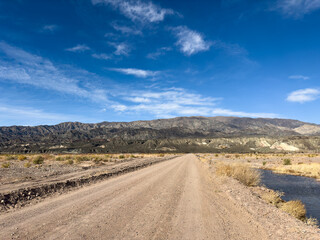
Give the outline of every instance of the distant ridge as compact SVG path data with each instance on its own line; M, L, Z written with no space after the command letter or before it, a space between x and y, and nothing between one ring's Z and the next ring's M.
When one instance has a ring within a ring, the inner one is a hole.
M25 126L20 126L0 127L0 152L48 152L75 151L79 152L98 151L112 152L117 150L117 141L119 146L134 145L142 141L162 141L169 140L174 142L180 139L241 138L257 137L274 138L303 137L315 137L320 136L320 125L303 122L297 120L283 119L255 118L221 117L179 117L168 119L160 119L148 121L118 122L104 122L93 124L88 124L77 122L66 122L55 125L44 125L31 127ZM151 147L144 147L144 151L156 151L157 146ZM107 145L111 143L114 149L108 149Z

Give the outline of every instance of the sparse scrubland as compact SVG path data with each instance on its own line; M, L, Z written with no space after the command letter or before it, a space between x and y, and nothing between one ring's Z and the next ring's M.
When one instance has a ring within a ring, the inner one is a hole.
M161 161L177 156L173 154L61 154L57 155L53 154L32 154L16 155L12 155L0 155L0 211L9 208L22 206L25 202L40 197L44 197L57 191L63 192L64 190L105 179L109 177L142 168Z
M253 155L249 157L239 154L198 154L198 158L193 154L182 155L162 154L143 155L139 154L87 154L75 155L69 154L55 155L40 154L36 155L26 155L26 160L17 160L17 155L10 161L3 155L0 162L10 162L12 166L0 169L2 177L9 173L13 173L21 178L0 185L0 193L5 191L9 194L0 194L0 205L6 213L1 214L0 239L9 236L18 236L22 239L51 238L62 238L67 231L69 238L76 239L89 235L100 240L106 236L111 239L135 238L144 239L158 238L165 239L265 239L318 239L319 229L313 226L308 226L301 221L289 216L286 211L309 224L316 224L315 219L306 219L303 205L298 202L286 202L281 199L281 193L271 193L264 199L253 192L260 189L262 193L267 193L258 184L260 178L253 166L263 166L261 161L271 162L264 157ZM44 159L39 165L32 162L40 156ZM215 173L218 169L224 177L216 177ZM19 211L19 208L25 204L31 205ZM29 168L22 166L28 162ZM20 171L29 174L23 176ZM42 204L33 204L41 200ZM69 189L72 193L65 194ZM281 158L278 163L283 164ZM295 165L295 158L291 161ZM30 224L36 227L31 229ZM49 194L50 198L44 199Z
M265 188L266 187L260 187L260 173L257 168L272 170L277 173L297 175L316 178L320 178L320 155L316 154L224 154L219 154L198 154L198 158L203 162L207 162L214 170L216 175L231 177L237 180L241 183L249 187L252 187L252 192L257 193L260 198L269 203L309 225L318 226L318 222L317 219L310 217L311 218L306 217L306 209L303 203L299 200L285 201L282 198L284 193Z

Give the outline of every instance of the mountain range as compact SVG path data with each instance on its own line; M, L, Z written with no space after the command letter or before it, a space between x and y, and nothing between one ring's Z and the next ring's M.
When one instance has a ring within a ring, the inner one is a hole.
M121 122L104 122L93 124L88 124L76 122L66 122L55 125L27 126L18 126L0 127L0 152L5 153L11 152L20 153L49 152L145 152L224 152L250 152L254 151L263 152L290 151L318 151L320 147L319 141L320 137L320 125L287 119L251 118L225 117L180 117L168 119L162 119L147 121Z

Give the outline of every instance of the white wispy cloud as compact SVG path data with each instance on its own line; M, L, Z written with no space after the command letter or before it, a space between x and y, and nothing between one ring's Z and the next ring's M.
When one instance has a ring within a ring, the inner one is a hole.
M66 51L75 52L84 52L90 50L90 47L86 46L88 45L83 44L79 44L75 46L70 48L65 49Z
M91 55L92 57L97 59L108 60L112 58L110 55L102 53L100 54L95 53Z
M138 29L134 28L136 27L131 27L123 25L119 25L115 23L112 23L111 25L115 30L120 32L125 35L142 35L142 31Z
M233 116L242 117L259 118L276 118L280 116L278 114L270 113L253 113L237 111L233 111L228 109L217 108L212 111L212 113L213 115L218 116Z
M277 3L276 9L280 10L283 14L289 17L293 17L298 18L296 17L301 17L312 12L320 9L320 0L278 0Z
M93 87L82 87L80 83L85 78L92 79L93 75L85 71L64 66L59 67L55 65L49 60L42 57L27 52L19 48L10 45L4 42L0 42L0 52L3 52L7 57L6 61L0 61L0 80L9 80L17 83L30 85L45 89L52 90L80 97L87 98L94 101L108 102L107 93L103 90L97 89Z
M223 99L219 98L205 97L199 94L193 93L181 88L173 88L169 89L164 89L161 91L133 91L124 95L123 100L130 102L127 104L123 103L119 104L115 104L111 106L115 111L123 113L140 113L151 114L157 117L163 118L181 116L215 116L219 115L228 116L251 117L270 117L268 118L278 117L278 114L268 113L251 113L228 110L229 109L216 108L216 103Z
M310 79L310 77L302 75L293 75L289 76L289 79L299 79L306 80Z
M248 54L247 50L239 45L239 44L232 43L228 43L218 40L217 40L212 43L212 44L216 49L220 49L224 50L227 54L232 55L240 55L244 56Z
M142 78L151 77L153 77L159 74L159 71L152 71L139 69L133 68L109 68L109 70L119 72L127 75L131 75Z
M44 25L42 28L43 31L52 32L56 31L59 27L56 25L53 24L49 25Z
M306 89L302 89L294 91L289 94L287 98L287 101L293 102L297 102L302 103L313 101L319 98L320 96L320 89L308 88Z
M159 7L161 6L156 5L151 2L146 2L138 0L92 0L93 5L100 4L104 4L109 5L119 10L121 14L122 14L133 21L137 21L143 23L150 23L159 22L163 21L166 15L171 15L175 12L171 9L166 9Z
M181 52L188 56L198 53L198 52L207 51L209 50L212 44L213 43L209 41L205 41L203 35L195 31L189 29L188 27L184 26L180 26L178 27L172 28L172 30L177 38L178 39L176 43L180 48Z
M98 119L91 119L75 115L67 114L61 114L57 113L47 112L41 109L37 109L29 107L25 107L9 105L5 105L1 104L0 107L0 113L2 117L0 120L0 124L3 125L2 122L10 122L12 126L13 124L22 125L26 125L31 126L29 125L50 124L55 124L59 123L63 121L71 121L92 122L96 122Z
M157 51L147 54L147 56L146 57L150 59L153 59L154 60L161 56L166 54L167 52L172 51L172 48L170 47L163 47L156 50Z
M128 56L131 50L130 46L126 43L122 42L123 43L119 43L109 42L109 44L115 48L115 50L113 54L115 55L122 56L120 55Z

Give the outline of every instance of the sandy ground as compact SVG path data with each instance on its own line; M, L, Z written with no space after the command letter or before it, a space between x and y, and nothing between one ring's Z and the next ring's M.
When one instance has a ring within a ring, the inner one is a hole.
M162 159L166 159L174 157L174 155L170 155L163 157L156 157L136 158L121 160L116 160L118 161L99 165L92 164L89 160L88 163L69 165L56 163L53 161L48 161L49 163L39 166L28 168L23 167L20 162L16 160L14 161L15 165L7 169L0 168L0 193L3 193L29 187L34 187L75 179L79 179L83 177L97 175L101 173L113 171L131 166L137 165L145 162L149 162Z
M130 173L92 185L55 197L46 199L40 203L0 215L0 239L163 239L286 239L320 239L318 229L307 226L270 205L264 203L251 193L249 189L234 181L217 179L207 165L199 161L195 155L189 154Z

